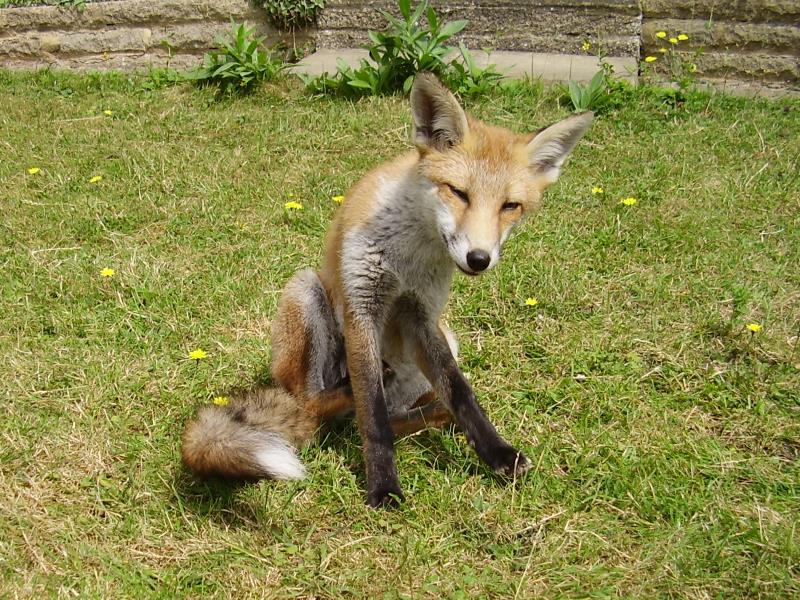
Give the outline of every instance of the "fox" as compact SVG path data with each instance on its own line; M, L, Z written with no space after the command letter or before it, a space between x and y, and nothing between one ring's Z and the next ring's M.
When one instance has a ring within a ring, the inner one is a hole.
M426 428L442 428L455 421L478 457L503 478L520 478L532 466L527 457L498 434L457 363L458 342L442 317L456 270L472 278L497 266L502 247L515 227L539 207L545 189L557 181L564 162L594 120L592 112L577 113L530 135L486 124L466 113L454 95L430 72L416 75L410 93L413 149L367 173L348 191L328 229L320 269L301 269L284 286L272 324L271 357L272 388L257 388L232 398L226 406L206 405L187 423L181 440L184 465L201 476L251 480L266 478L281 480L301 479L307 474L297 451L312 442L320 426L334 419L354 416L362 445L369 507L395 506L404 500L395 459L394 439Z

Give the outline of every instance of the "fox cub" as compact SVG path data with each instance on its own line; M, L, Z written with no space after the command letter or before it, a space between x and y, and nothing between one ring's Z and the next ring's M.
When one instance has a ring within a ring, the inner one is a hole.
M368 505L376 507L403 500L394 455L393 438L427 427L441 427L454 419L479 457L498 473L514 478L529 469L529 460L502 438L484 412L456 362L456 338L440 319L447 300L455 268L472 277L497 265L502 247L514 226L537 208L545 188L556 181L567 156L592 123L593 113L575 114L535 134L521 135L482 123L466 114L454 96L431 74L420 73L413 84L410 97L415 149L371 171L350 189L327 234L323 264L319 270L300 270L284 287L272 328L272 376L279 388L254 390L223 406L205 405L185 428L182 451L184 463L198 474L237 478L297 479L306 475L295 449L309 442L322 422L354 408L366 465Z

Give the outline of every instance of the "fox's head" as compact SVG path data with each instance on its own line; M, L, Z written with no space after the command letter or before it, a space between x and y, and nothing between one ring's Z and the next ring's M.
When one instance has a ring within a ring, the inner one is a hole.
M434 203L438 229L451 257L461 271L469 275L476 275L496 265L499 260L500 250L515 224L537 208L544 190L556 181L566 158L593 121L593 114L589 112L573 115L534 134L520 135L503 128L489 126L467 115L453 95L431 73L421 73L416 78L410 95L413 119L413 140L420 153L420 174L431 182L430 201Z

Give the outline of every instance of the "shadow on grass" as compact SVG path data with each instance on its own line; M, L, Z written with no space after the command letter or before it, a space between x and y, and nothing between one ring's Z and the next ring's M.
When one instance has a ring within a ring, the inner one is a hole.
M182 465L175 473L173 487L177 500L183 512L191 512L195 517L206 518L230 528L252 527L256 522L255 516L247 503L240 500L237 492L248 486L255 484L254 481L240 481L217 479L210 479L199 478Z

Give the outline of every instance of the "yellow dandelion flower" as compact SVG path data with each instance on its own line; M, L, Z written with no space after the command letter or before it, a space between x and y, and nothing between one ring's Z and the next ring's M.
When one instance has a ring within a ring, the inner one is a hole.
M657 58L656 56L648 56L644 58L645 62L650 63L654 62L658 59Z
M659 47L659 52L663 54L668 52L667 48L662 48L664 47L660 48Z
M621 199L619 203L625 206L632 206L636 204L638 200L634 197L627 197L623 199Z
M31 167L27 169L28 174L30 175L34 175L40 172L40 168L36 167Z
M91 184L97 183L101 181L103 177L100 175L95 175L89 179L89 183L93 183Z
M750 323L746 325L746 328L753 333L755 333L759 332L762 328L762 326L758 323L753 322L755 323Z
M689 72L694 73L696 72L698 68L696 64L694 63L690 63L688 68Z
M582 50L585 51L589 51L591 47L591 46L590 42L586 41L585 40L582 44Z
M671 44L676 44L678 43L678 39L674 37L672 37L668 39Z
M284 204L284 208L287 210L303 210L304 208L302 204L295 201L289 201Z
M342 204L345 200L345 196L343 195L337 195L332 197L333 201L338 204Z
M604 189L599 186L595 186L591 188L591 193L594 195L602 194L604 193Z
M528 306L535 306L538 304L538 300L534 297L527 297L525 301L525 305Z
M676 38L680 41L685 41L689 39L689 36L685 34L679 34Z
M656 37L662 39L667 37L667 33L664 31L659 31L655 33Z
M100 276L105 278L109 278L114 276L116 271L112 268L105 267L107 268L103 268L100 272Z
M218 406L226 406L230 403L230 399L226 396L217 396L212 399L212 403Z
M112 110L106 109L107 110L103 110L103 114L107 116L111 116L114 114Z
M208 354L202 349L199 348L194 350L189 353L189 358L193 360L198 361L207 358Z

